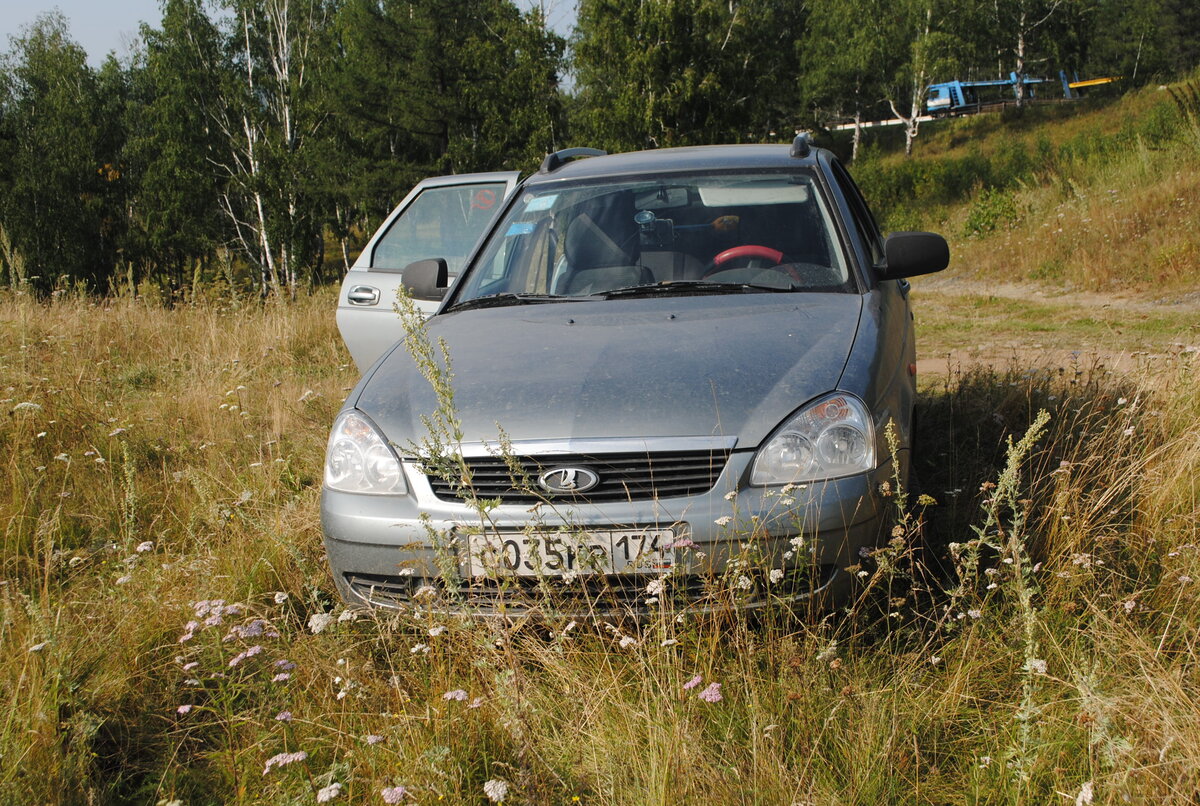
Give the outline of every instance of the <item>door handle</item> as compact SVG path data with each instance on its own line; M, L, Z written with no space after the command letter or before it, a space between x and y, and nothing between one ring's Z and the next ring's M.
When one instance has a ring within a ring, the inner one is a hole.
M380 293L378 289L370 286L363 285L359 285L351 288L347 294L347 300L353 305L374 305L378 303L380 297Z

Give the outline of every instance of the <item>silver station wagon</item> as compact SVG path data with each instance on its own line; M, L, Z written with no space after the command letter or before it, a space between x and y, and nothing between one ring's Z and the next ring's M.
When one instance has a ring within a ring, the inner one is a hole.
M894 233L884 239L850 176L834 155L799 136L794 144L696 147L611 155L585 148L557 152L507 196L452 282L445 255L432 252L404 268L401 281L413 299L435 311L424 324L427 349L405 340L399 317L372 317L365 330L389 327L391 345L367 370L334 422L327 453L321 511L326 548L337 589L349 603L508 615L646 616L668 606L699 611L799 601L836 602L849 589L847 568L880 543L895 514L887 485L906 482L911 445L916 361L907 277L940 270L950 260L945 240L931 233ZM362 325L348 317L338 321L352 350Z

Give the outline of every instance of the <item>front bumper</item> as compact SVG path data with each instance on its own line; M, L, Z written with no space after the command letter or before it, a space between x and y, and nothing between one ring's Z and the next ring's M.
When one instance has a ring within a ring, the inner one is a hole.
M845 585L846 568L859 562L862 550L876 547L888 512L879 485L892 477L892 465L887 462L871 473L780 489L743 486L754 452L733 452L713 488L702 495L643 501L533 507L504 504L482 515L464 503L436 498L427 480L411 463L404 466L410 493L404 496L372 496L322 490L321 519L328 559L339 594L350 604L398 608L410 606L487 614L523 615L534 611L577 616L648 615L669 600L699 610L760 607L772 598L799 599ZM531 527L548 532L565 525L577 529L672 528L678 546L670 572L579 576L566 580L556 577L470 577L465 535L470 531L520 532ZM663 583L647 591L648 584L661 577Z

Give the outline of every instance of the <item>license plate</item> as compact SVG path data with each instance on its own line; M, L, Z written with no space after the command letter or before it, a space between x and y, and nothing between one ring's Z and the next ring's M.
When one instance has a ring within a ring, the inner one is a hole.
M511 576L560 576L574 574L604 574L661 573L674 565L674 535L672 529L647 529L643 530L604 530L570 533L525 533L470 535L468 541L470 576L477 577L492 574Z

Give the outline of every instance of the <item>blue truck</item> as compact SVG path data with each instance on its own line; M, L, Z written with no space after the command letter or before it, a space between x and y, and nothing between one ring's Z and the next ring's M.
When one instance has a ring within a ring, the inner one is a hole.
M927 114L936 117L955 116L977 112L982 108L999 100L991 90L1011 88L1015 98L1019 84L1023 83L1027 89L1027 97L1035 98L1035 85L1049 83L1051 79L1027 76L1020 80L1015 72L1011 72L1007 78L979 81L951 81L934 84L928 87L925 106ZM1060 71L1059 76L1066 99L1075 99L1082 96L1089 88L1118 81L1120 77L1108 77L1080 80L1076 74L1073 80L1068 78L1066 71Z

